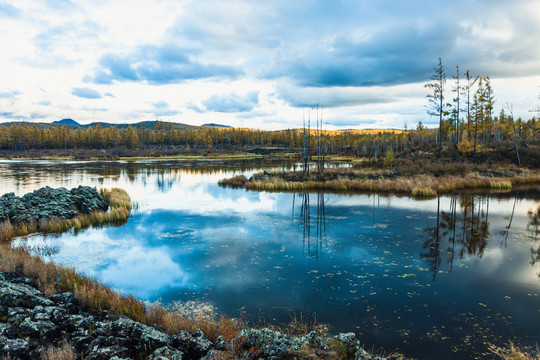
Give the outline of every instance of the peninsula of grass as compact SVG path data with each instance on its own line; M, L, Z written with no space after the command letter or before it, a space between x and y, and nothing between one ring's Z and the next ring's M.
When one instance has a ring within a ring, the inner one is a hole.
M470 167L465 163L440 165L436 173L419 171L415 173L397 166L391 169L372 167L359 167L326 169L322 173L313 168L309 173L301 171L291 172L265 172L256 174L249 179L242 175L220 181L219 184L224 187L243 188L256 191L305 192L314 192L323 191L347 193L384 193L404 195L420 198L426 198L463 192L508 191L517 187L527 187L540 185L540 175L538 171L519 169L511 169L505 168L498 170L491 169L487 165Z
M63 188L57 189L52 189L48 187L43 188L19 198L11 193L0 197L0 242L7 242L15 237L28 235L34 233L60 233L73 228L77 231L92 226L112 224L119 225L125 223L131 214L132 206L131 199L125 190L118 188L102 189L98 192L95 188L80 186L69 191Z

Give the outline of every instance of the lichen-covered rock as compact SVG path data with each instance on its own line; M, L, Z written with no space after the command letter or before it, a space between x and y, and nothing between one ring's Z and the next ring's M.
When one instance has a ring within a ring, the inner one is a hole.
M282 333L265 328L261 329L253 329L243 330L240 335L241 337L245 337L244 346L245 348L255 347L259 349L262 358L272 360L279 359L284 353L292 351L299 351L302 343L298 338L286 335Z
M9 339L0 337L0 356L11 356L11 358L16 358L20 357L22 358L26 356L30 350L29 344L26 340L20 339Z
M43 221L49 220L53 218L67 219L71 219L75 217L79 214L88 214L94 211L107 211L108 205L102 194L98 192L95 188L87 186L81 186L68 190L62 187L55 189L47 186L30 193L28 193L21 197L17 197L14 193L7 193L0 197L0 222L9 221L14 224L24 223L27 224L33 223L38 224Z
M199 359L207 354L207 353L213 345L204 335L200 329L192 333L188 331L183 330L172 337L174 347L179 349L185 353L187 359Z
M11 307L19 307L23 306L27 308L33 308L38 305L45 306L50 306L55 304L51 301L43 296L40 291L24 283L17 283L9 281L4 281L0 280L0 305Z
M183 356L183 352L173 349L169 347L162 347L157 349L151 354L151 355L146 358L146 360L182 360Z

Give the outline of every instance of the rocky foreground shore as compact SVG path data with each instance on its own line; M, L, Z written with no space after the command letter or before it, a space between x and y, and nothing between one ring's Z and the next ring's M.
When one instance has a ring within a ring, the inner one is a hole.
M231 348L235 349L235 354L248 353L250 359L315 359L383 359L378 356L373 356L361 348L353 333L342 334L332 337L323 337L314 332L298 337L290 336L264 328L243 330L238 337L226 340L220 337L214 342L209 341L200 330L193 332L181 331L171 337L154 327L150 327L121 316L104 313L97 315L82 312L77 299L70 293L63 293L48 297L38 290L35 281L13 273L0 272L0 359L40 359L44 350L67 344L73 349L78 359L82 357L87 360L100 359L113 359L117 360L138 359L183 360L190 359L231 359Z

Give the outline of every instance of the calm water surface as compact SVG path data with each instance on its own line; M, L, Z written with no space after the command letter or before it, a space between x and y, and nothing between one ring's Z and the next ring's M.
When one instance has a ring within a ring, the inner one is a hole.
M366 346L388 350L397 349L409 356L424 359L463 359L481 357L490 342L501 346L509 340L533 347L540 338L540 223L534 212L540 205L538 191L486 196L470 195L442 197L426 201L417 201L407 198L360 195L265 193L219 188L218 179L238 174L249 175L263 168L288 169L293 164L253 160L213 162L161 161L129 162L84 162L0 161L0 193L13 192L20 195L45 185L70 188L79 185L125 188L139 205L139 209L124 226L87 230L76 234L69 232L59 236L35 236L15 243L19 245L46 245L55 250L50 258L60 264L72 265L121 291L128 292L146 300L164 302L194 300L213 302L219 311L249 319L286 323L293 315L316 316L317 322L328 323L332 332L355 331Z

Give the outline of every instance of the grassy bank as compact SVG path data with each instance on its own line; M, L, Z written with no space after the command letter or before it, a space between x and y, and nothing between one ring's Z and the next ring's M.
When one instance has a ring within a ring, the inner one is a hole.
M77 230L83 229L92 226L110 224L121 224L127 220L132 210L132 204L129 196L125 190L116 188L110 189L101 189L100 191L109 205L109 211L95 211L88 214L80 214L72 219L52 218L46 221L25 223L12 224L9 220L0 223L0 242L7 242L15 237L27 235L38 232L43 233L60 233L73 228Z
M328 173L337 172L337 175L319 179L310 179L299 174L295 177L287 173L275 173L255 176L249 180L242 175L220 181L219 185L258 191L284 191L288 192L319 191L372 193L392 193L408 195L416 197L431 197L439 195L456 193L462 191L500 191L509 190L517 186L540 185L540 175L533 173L520 176L508 177L489 177L470 174L463 176L450 176L436 177L427 175L411 176L398 176L385 178L383 174L368 176L365 173L330 169ZM372 179L378 176L380 179Z
M77 273L75 269L56 265L52 262L46 263L40 258L32 256L22 249L12 249L9 244L1 244L0 249L0 271L17 273L36 280L40 289L47 295L52 295L61 292L71 292L75 294L83 310L95 314L99 314L104 311L120 315L124 315L134 320L151 326L156 323L160 330L172 335L181 330L195 331L200 328L210 340L214 341L219 335L229 338L235 337L243 326L241 322L222 316L217 319L202 316L192 317L177 312L169 311L161 305L149 305L132 296L121 295L110 288L89 277Z

